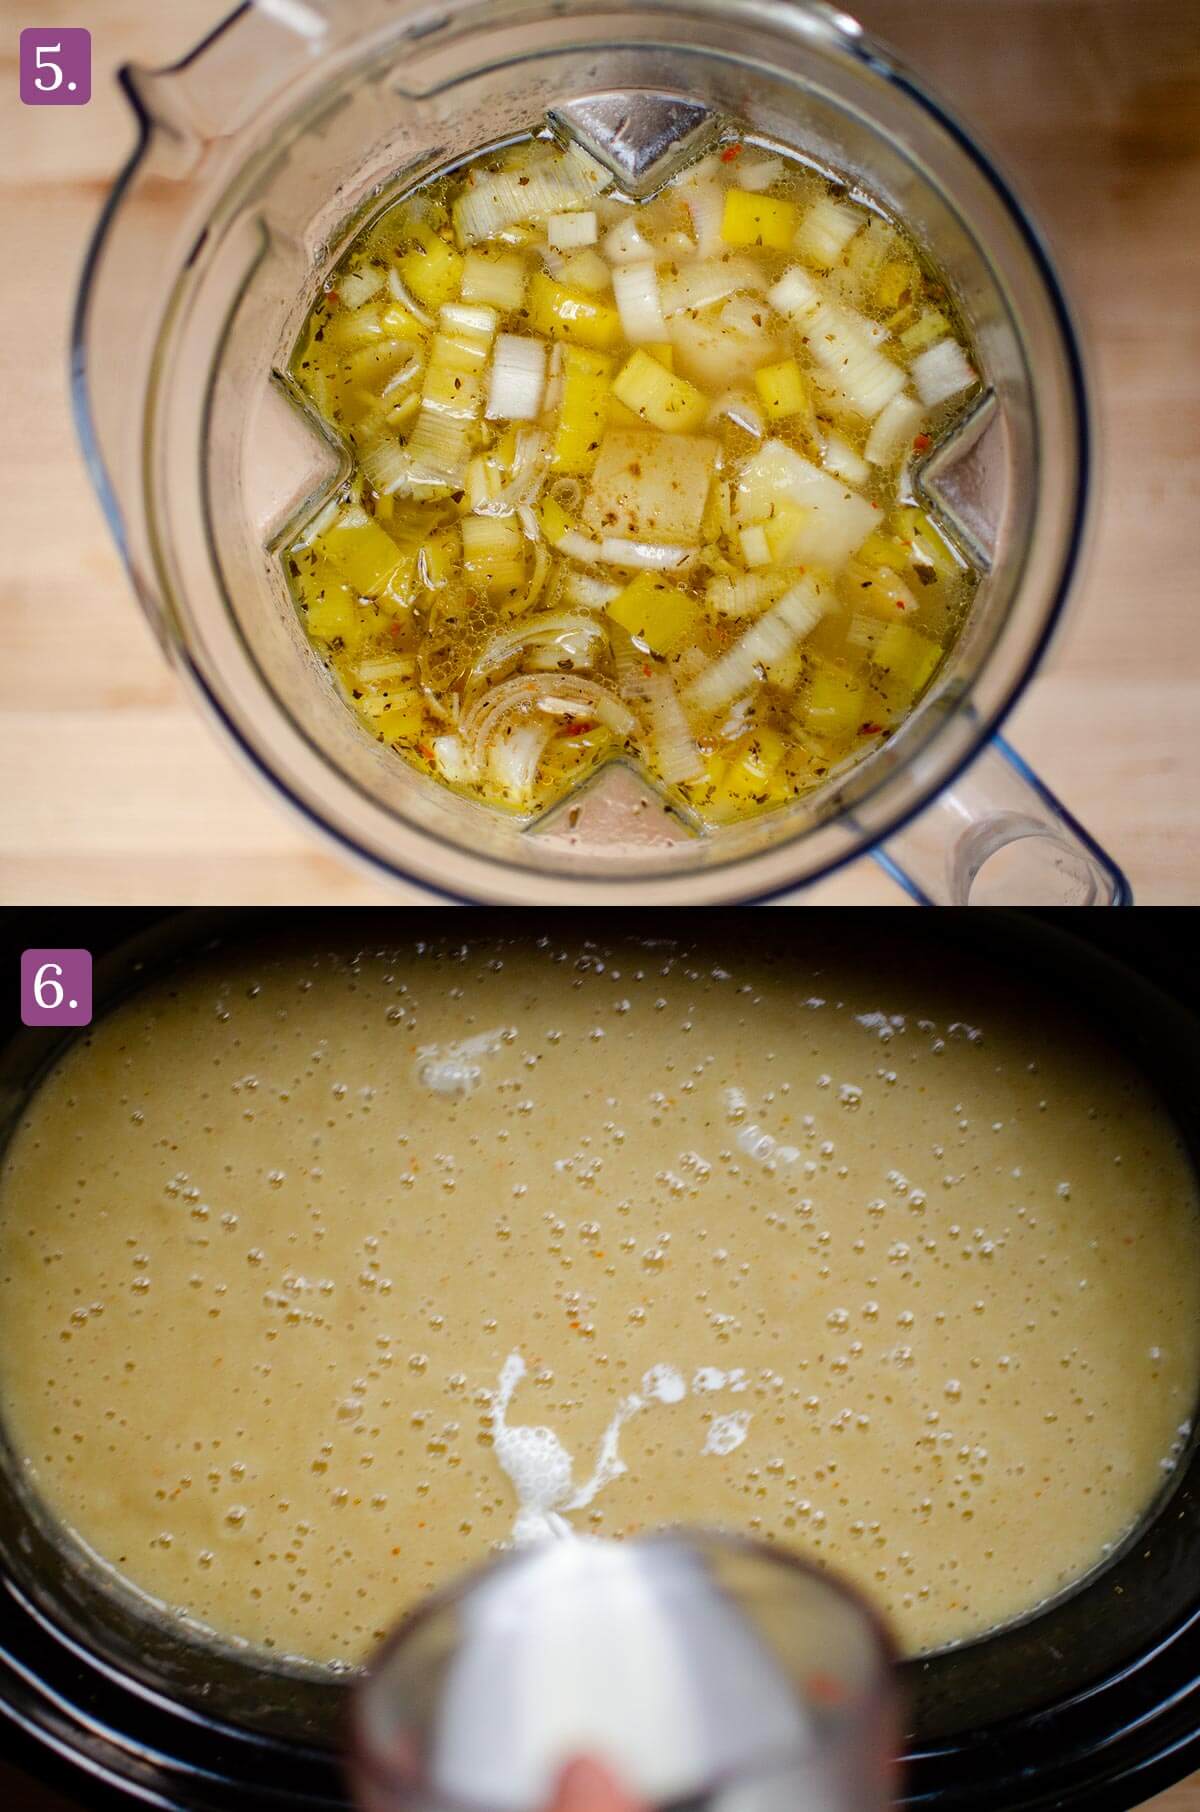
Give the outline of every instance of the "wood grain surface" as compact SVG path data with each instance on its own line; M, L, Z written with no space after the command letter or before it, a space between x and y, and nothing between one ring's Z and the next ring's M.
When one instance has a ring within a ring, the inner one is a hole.
M1194 261L1200 202L1200 23L1192 0L863 0L861 18L923 70L998 153L1045 227L1084 320L1102 413L1104 452L1096 540L1063 640L1011 720L1012 739L1128 870L1142 902L1200 901L1200 613L1196 529L1200 466L1200 334ZM22 108L16 101L17 31L42 9L0 0L3 83L0 212L3 221L0 488L6 523L0 567L0 772L0 896L11 902L342 902L404 899L316 842L262 790L190 706L141 619L85 476L71 425L66 388L66 329L84 247L107 186L131 144L131 123L111 77L120 62L164 63L189 48L224 12L219 0L55 0L55 23L89 25L94 39L94 98L86 108ZM896 893L871 862L861 862L806 894L813 903L892 901Z

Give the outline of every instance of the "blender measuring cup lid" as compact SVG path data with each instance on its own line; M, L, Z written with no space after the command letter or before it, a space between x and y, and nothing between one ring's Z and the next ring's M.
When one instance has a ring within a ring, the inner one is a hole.
M580 1754L597 1757L645 1801L662 1804L720 1790L719 1803L749 1795L757 1812L774 1808L866 1808L885 1803L857 1790L858 1762L845 1769L845 1744L861 1749L863 1730L883 1708L888 1652L876 1624L856 1599L826 1577L750 1543L680 1535L620 1543L588 1537L540 1541L479 1572L408 1622L381 1657L361 1690L357 1709L360 1757L375 1789L365 1797L372 1808L385 1806L389 1772L396 1799L527 1812L546 1805L563 1764Z

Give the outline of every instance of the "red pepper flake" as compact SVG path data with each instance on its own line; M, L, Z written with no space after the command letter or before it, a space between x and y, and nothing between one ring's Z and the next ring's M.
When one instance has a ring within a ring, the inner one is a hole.
M593 720L581 719L566 719L563 725L563 734L570 736L575 736L587 734L595 727Z
M431 744L427 742L422 742L418 744L418 752L426 761L433 761L435 758L435 752Z
M724 163L731 163L741 154L742 146L740 143L735 143L725 147L720 154L721 161Z
M860 734L878 734L883 733L885 726L872 722L866 722L860 726Z
M914 450L922 453L928 450L932 444L931 437L925 433L920 433L914 437L913 444Z

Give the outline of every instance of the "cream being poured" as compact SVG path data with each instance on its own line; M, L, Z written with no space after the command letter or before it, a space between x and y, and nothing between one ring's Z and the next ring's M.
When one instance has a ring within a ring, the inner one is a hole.
M573 1459L552 1429L544 1425L514 1425L507 1420L514 1393L528 1370L522 1354L513 1351L503 1363L492 1405L494 1453L516 1492L518 1506L511 1541L518 1546L547 1537L570 1538L576 1534L566 1517L590 1505L603 1487L628 1470L619 1452L620 1431L630 1419L653 1404L670 1405L684 1400L689 1389L681 1372L666 1364L655 1365L642 1376L640 1390L621 1398L602 1436L593 1472L585 1484L575 1487ZM741 1372L725 1374L708 1367L694 1380L695 1389L745 1388ZM709 1438L703 1451L724 1455L743 1440L751 1419L748 1411L718 1421L738 1424L738 1437L729 1444Z

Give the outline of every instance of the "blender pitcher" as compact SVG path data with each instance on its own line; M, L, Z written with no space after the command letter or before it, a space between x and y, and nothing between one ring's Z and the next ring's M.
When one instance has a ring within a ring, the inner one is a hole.
M106 207L84 274L72 347L76 409L90 468L143 606L164 649L254 768L312 824L369 865L456 898L523 904L712 903L777 895L870 850L916 899L929 903L1126 903L1130 893L1121 872L995 733L1048 643L1078 559L1088 483L1088 418L1077 345L1057 282L1035 233L1001 178L957 122L843 12L801 0L367 0L257 0L241 7L174 69L122 72L142 136ZM973 607L930 692L889 741L814 793L757 819L713 829L684 821L629 764L613 761L541 816L522 820L451 792L369 738L303 634L277 551L350 470L347 449L299 400L284 374L299 329L348 240L402 191L484 147L522 136L547 122L609 164L627 192L648 193L725 121L856 179L906 222L948 277L982 358L986 394L912 475L922 503L949 523L982 574Z

